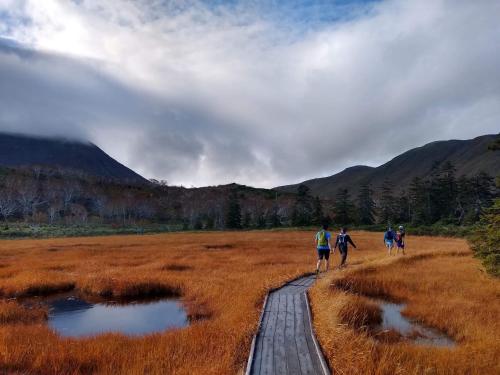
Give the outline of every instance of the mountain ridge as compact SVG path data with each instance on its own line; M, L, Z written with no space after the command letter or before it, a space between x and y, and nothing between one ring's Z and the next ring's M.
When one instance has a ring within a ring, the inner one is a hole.
M370 184L374 190L378 190L386 179L400 190L405 190L414 177L425 177L430 171L435 163L442 164L448 161L452 162L457 169L457 176L463 175L470 176L480 171L484 171L493 176L500 174L500 153L494 153L488 150L488 146L498 138L499 134L489 134L466 140L455 139L443 141L434 141L406 151L396 156L387 162L376 167L371 167L360 165L349 167L338 173L325 177L311 179L295 184L279 186L273 189L282 192L294 192L301 183L311 188L311 194L324 198L333 198L339 189L348 189L351 194L356 194L361 184Z
M147 180L129 168L115 160L96 145L90 142L61 137L51 137L30 135L1 132L0 137L0 166L13 168L20 167L30 167L37 166L53 168L61 168L83 172L91 176L140 183L147 183Z

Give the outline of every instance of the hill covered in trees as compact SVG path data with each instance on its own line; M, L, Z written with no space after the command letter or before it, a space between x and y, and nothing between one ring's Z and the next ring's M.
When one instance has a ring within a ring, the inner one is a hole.
M292 212L295 194L280 193L267 189L260 189L234 184L196 188L187 188L167 185L163 182L153 180L147 183L129 182L86 175L71 170L34 168L0 168L0 216L6 228L13 223L56 225L85 225L89 224L123 226L139 226L155 223L167 224L177 229L210 229L263 228L287 225Z
M95 145L91 143L59 138L52 138L0 133L0 166L9 167L30 167L71 170L81 172L91 176L133 182L141 182L146 183L147 181L137 173L116 161Z
M4 236L13 222L17 225L60 227L101 225L120 228L141 227L160 224L176 230L272 228L286 226L310 226L328 222L337 225L363 225L405 223L417 226L434 225L467 225L476 223L498 195L492 174L479 170L473 171L458 167L450 160L428 160L417 151L416 164L432 165L423 176L414 175L407 185L396 184L386 177L380 185L372 185L367 177L380 168L360 167L350 168L333 178L351 180L356 189L341 187L332 195L322 197L305 183L291 188L274 190L256 188L235 184L193 188L170 186L162 181L127 178L118 178L120 173L90 174L78 169L48 166L44 163L18 167L0 167L0 219L4 221ZM474 152L486 160L482 165L491 166L491 160L499 160L497 142L484 142L492 135L474 140L481 146ZM390 170L396 161L407 165L413 154L411 150L381 167ZM70 146L61 141L60 147L84 148L81 144ZM42 143L36 143L35 151L43 155ZM458 151L450 145L448 155L457 155ZM471 147L465 147L462 152L469 156ZM80 159L80 165L87 165L90 161ZM50 148L54 143L48 142ZM92 149L96 146L86 145Z
M354 166L332 176L308 180L299 184L283 186L275 188L279 192L294 192L300 184L307 186L310 190L312 195L333 200L340 189L347 189L351 194L357 195L363 185L370 185L378 198L384 184L390 184L395 193L408 190L415 177L425 178L434 173L449 162L455 167L455 175L470 177L482 171L492 176L500 175L500 153L489 152L489 147L500 138L498 135L485 135L469 140L454 140L433 142L417 148L412 149L394 158L388 162L376 168L365 166Z

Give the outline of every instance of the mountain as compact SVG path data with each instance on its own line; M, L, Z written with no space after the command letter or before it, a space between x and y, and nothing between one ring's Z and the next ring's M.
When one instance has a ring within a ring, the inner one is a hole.
M4 133L0 133L0 166L9 167L25 167L38 166L50 168L60 168L84 172L87 175L137 183L144 183L149 182L138 174L118 162L92 143L56 138L39 137Z
M362 183L369 183L375 191L382 186L385 179L389 180L398 191L407 188L414 177L425 177L430 173L434 164L442 164L449 161L455 165L457 176L464 175L470 176L483 170L493 176L500 175L500 153L491 151L489 146L499 140L499 135L485 135L469 140L453 140L432 142L423 146L412 149L394 158L388 162L378 167L356 166L348 168L343 171L332 176L308 180L301 183L309 187L313 195L317 195L323 198L333 198L338 190L342 188L348 189L354 197ZM300 184L276 187L275 190L282 192L295 192Z

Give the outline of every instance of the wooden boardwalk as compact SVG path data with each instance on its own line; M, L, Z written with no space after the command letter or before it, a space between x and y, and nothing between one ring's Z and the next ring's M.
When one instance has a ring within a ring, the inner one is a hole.
M286 374L316 374L326 375L330 373L314 335L312 329L310 311L306 293L307 289L314 283L315 276L308 276L290 282L281 288L269 293L265 304L260 327L256 337L255 343L246 374L267 374L271 375Z

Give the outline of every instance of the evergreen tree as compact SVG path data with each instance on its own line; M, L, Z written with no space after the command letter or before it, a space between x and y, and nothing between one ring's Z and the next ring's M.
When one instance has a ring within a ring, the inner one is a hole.
M249 228L251 227L251 223L252 219L251 215L249 211L245 211L244 215L243 216L243 225L242 223L243 228Z
M494 202L493 206L484 210L481 219L479 229L475 231L470 241L476 256L482 259L483 264L488 272L500 278L500 198L496 198Z
M201 216L197 215L194 221L193 229L195 230L199 230L203 229L203 223L201 219Z
M357 199L358 201L358 220L360 224L365 225L371 225L375 223L375 203L373 200L373 192L368 184L363 184L360 188Z
M297 226L304 226L311 225L312 221L312 198L309 194L310 190L306 185L300 184L297 190L297 196L296 200L292 214L292 225Z
M334 209L335 221L340 224L343 225L352 223L355 220L353 220L355 208L351 200L350 195L347 189L339 189L337 193L335 198Z
M256 227L260 229L266 228L266 222L267 224L266 216L264 212L261 212L257 215L256 220Z
M471 210L473 203L473 199L472 188L470 179L463 175L457 179L457 196L456 200L455 215L458 226L465 223L467 219L467 216Z
M381 188L381 193L379 213L379 222L385 224L393 222L395 218L395 201L394 197L392 193L392 187L390 181L386 179L383 184Z
M424 181L419 177L414 177L410 184L409 191L410 220L410 222L417 225L422 224L427 224L429 215L428 216L427 194L427 190Z
M271 227L280 227L281 225L281 218L279 214L278 207L276 206L274 206L271 214L270 221Z
M479 172L478 174L470 178L462 176L457 179L457 188L455 214L458 224L471 224L477 221L480 217L484 209L490 206L494 197L494 187L493 178L485 172Z
M396 206L396 220L400 223L406 223L410 222L410 200L408 194L404 191L403 191L396 201L397 202Z
M317 225L321 225L324 221L324 217L322 205L320 198L316 195L313 205L314 205L313 210L312 220L313 224Z
M457 182L455 176L456 169L451 162L447 161L445 164L438 168L432 176L432 194L433 210L432 221L435 221L445 219L451 219L455 213L457 194Z
M493 197L493 193L494 181L492 177L485 172L481 171L470 179L470 184L472 199L472 204L471 211L473 220L476 221L480 218L484 208L491 206Z
M236 191L232 191L228 199L227 209L226 216L226 228L231 229L241 229L241 209Z

